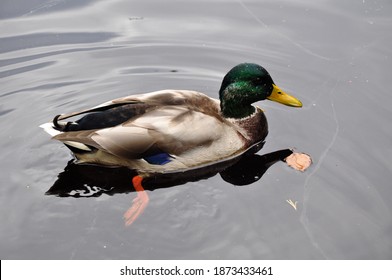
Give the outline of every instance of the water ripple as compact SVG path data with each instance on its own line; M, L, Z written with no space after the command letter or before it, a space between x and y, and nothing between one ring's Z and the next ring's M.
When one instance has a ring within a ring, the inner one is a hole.
M84 32L71 32L69 33L38 33L15 36L7 37L1 37L0 53L13 52L13 51L22 50L41 47L46 46L51 46L69 44L83 44L94 43L98 42L107 41L114 38L118 36L115 32L90 32L92 33Z

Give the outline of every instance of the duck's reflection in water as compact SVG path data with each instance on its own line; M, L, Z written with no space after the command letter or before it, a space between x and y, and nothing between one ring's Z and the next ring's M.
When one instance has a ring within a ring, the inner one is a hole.
M124 213L125 225L131 225L143 211L148 203L148 196L146 190L152 190L160 188L167 188L211 177L219 173L223 180L234 185L247 185L259 180L270 166L279 161L283 161L287 157L293 153L290 149L285 149L262 155L255 154L261 149L263 143L260 143L244 154L233 159L204 167L181 172L160 174L156 174L143 178L142 182L136 171L123 167L116 168L91 165L83 165L75 164L73 160L70 161L53 185L46 193L48 195L53 195L61 197L97 197L104 193L110 195L120 193L137 192L137 196L133 201L132 206Z

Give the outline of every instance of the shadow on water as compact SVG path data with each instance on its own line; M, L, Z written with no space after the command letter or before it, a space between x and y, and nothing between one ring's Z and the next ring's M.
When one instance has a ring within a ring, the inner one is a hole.
M227 161L221 162L204 167L181 172L158 174L152 175L143 179L143 189L151 191L161 188L167 188L182 185L188 182L193 182L212 177L219 173L222 179L231 184L238 186L248 185L259 180L271 165L283 160L293 153L290 149L285 149L262 155L255 154L263 147L264 141L255 145L252 149L237 157ZM123 167L117 167L117 168L93 165L80 165L71 160L59 175L57 179L46 193L46 195L54 195L60 197L72 197L76 198L87 197L97 197L103 194L112 195L119 193L126 193L138 191L132 182L133 178L138 175L136 171ZM130 209L136 206L132 205Z

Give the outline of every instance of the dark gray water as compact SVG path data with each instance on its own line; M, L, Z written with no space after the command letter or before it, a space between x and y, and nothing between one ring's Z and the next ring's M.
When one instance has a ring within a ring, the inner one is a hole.
M390 96L392 4L389 0L263 1L134 1L18 0L0 2L0 112L1 120L0 255L0 259L216 259L390 259L392 255L392 163L392 141ZM222 77L232 66L245 61L258 63L267 68L277 84L300 99L305 105L300 110L265 101L257 104L266 111L270 132L265 145L258 155L292 147L311 155L315 163L303 174L279 162L272 166L261 179L247 186L234 186L217 175L205 180L149 191L150 204L141 217L130 227L125 227L122 216L136 196L133 192L85 198L61 197L44 194L52 186L71 158L69 151L59 143L51 140L38 126L58 114L90 107L117 97L169 88L198 90L216 98ZM287 203L289 199L297 202L297 211Z

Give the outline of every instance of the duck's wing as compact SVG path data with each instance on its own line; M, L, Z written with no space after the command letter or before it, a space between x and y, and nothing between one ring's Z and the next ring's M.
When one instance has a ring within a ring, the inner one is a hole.
M97 112L98 108L105 111L104 108L114 109L113 104L118 106L144 106L144 109L130 118L116 125L100 128L70 131L64 132L54 136L54 138L66 143L81 143L120 157L131 158L141 158L163 153L173 156L179 155L194 148L209 145L223 134L223 129L229 129L219 114L219 102L200 93L187 91L178 92L174 91L161 91L154 93L117 99L91 109L81 112ZM74 113L69 115L75 116L83 113Z
M194 107L198 105L200 110L208 110L212 107L205 104L220 102L215 99L213 99L202 93L188 90L162 90L158 91L136 95L132 95L111 100L91 108L80 111L64 114L57 116L57 120L63 120L80 115L97 112L102 112L114 108L118 108L128 104L142 104L150 106L162 106L166 105L181 106L189 106ZM208 113L213 113L217 114L216 108L212 108L214 109Z

